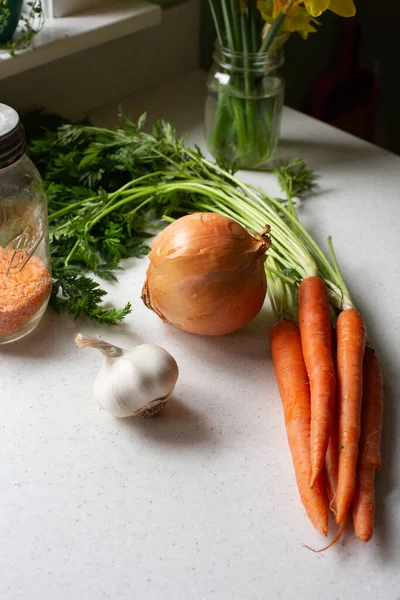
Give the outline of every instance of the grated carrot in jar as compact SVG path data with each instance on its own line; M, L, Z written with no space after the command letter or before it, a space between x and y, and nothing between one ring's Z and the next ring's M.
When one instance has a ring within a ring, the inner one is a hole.
M15 250L11 249L6 250L0 246L0 337L8 337L21 331L40 310L47 299L51 288L51 275L39 257L34 256L29 258L26 249Z

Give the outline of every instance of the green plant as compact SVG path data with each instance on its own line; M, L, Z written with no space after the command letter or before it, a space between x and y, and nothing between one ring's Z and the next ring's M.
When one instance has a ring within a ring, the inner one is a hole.
M18 29L11 40L4 45L13 57L17 51L24 49L31 45L33 39L42 28L44 24L44 15L41 0L32 0L27 2L25 11L23 11L19 21ZM8 0L0 0L0 34L8 24L8 20L11 14Z
M81 125L65 125L35 136L29 134L29 118L23 119L31 142L28 153L41 172L47 189L53 278L52 305L58 309L63 308L75 315L85 314L98 321L112 324L124 318L130 311L130 304L120 310L103 307L102 301L106 293L87 273L91 272L102 279L115 280L124 258L145 256L149 249L146 243L161 218L167 220L195 211L207 211L232 210L240 203L241 215L254 214L254 207L250 205L252 193L261 199L261 192L252 190L242 191L242 184L220 165L214 165L205 159L199 150L192 150L184 145L183 138L177 137L170 124L160 121L155 123L151 133L144 132L145 114L136 125L121 114L119 128L112 130ZM289 164L279 164L276 173L282 181L286 193L301 195L313 186L313 176L299 160ZM245 223L261 230L270 215L261 212L257 222ZM59 120L47 118L46 125L58 127ZM285 201L276 201L280 210L285 210Z
M11 13L10 9L8 7L8 0L0 0L0 34L2 33L4 29L8 26L8 20Z

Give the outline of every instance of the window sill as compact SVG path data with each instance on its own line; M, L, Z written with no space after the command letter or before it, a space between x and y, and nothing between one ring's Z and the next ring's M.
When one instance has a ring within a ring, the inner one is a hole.
M68 17L52 19L48 18L42 30L33 40L33 47L19 52L15 57L11 57L7 52L2 51L0 55L0 80L5 78L78 52L161 23L162 15L162 9L157 5L148 3L142 0L120 0Z

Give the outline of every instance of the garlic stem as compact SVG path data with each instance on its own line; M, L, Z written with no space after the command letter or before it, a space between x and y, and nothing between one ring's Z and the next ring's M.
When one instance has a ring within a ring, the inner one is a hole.
M117 346L111 344L100 339L96 338L88 337L80 333L76 336L75 341L76 345L81 348L87 347L91 347L96 349L100 351L106 358L116 358L121 356L124 354L124 350Z

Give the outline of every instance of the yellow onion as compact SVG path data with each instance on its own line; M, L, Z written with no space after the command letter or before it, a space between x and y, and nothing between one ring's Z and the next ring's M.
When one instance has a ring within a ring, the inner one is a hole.
M265 253L270 244L268 225L260 235L255 235L230 218L215 213L195 213L181 218L170 225L155 238L149 255L150 263L142 292L142 298L146 305L158 314L160 318L188 332L206 335L221 335L230 333L244 326L257 315L263 305L267 288L266 276L264 268Z

